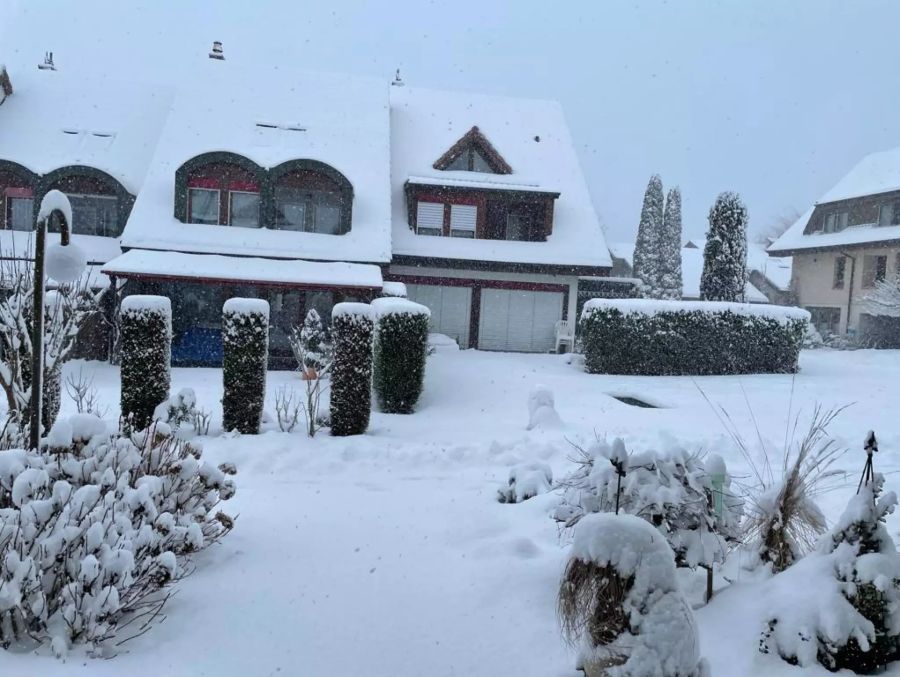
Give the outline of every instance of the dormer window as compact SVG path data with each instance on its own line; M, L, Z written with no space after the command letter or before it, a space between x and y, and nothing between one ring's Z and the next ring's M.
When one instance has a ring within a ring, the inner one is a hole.
M227 225L235 227L258 228L260 224L260 201L259 184L247 177L235 176L239 168L213 166L205 169L205 176L192 177L188 181L188 223L215 225Z
M105 237L120 237L123 228L134 199L115 178L97 169L85 166L71 166L57 169L43 177L40 193L37 198L47 191L54 189L60 190L68 197L72 212L71 232L78 234Z
M464 171L497 174L512 174L512 169L509 165L476 126L471 129L462 137L442 156L433 165L435 169L447 171Z
M452 204L450 207L450 237L475 238L477 219L477 206L473 205Z
M442 203L419 201L417 206L416 219L416 230L417 234L422 235L441 236L443 234L444 212L444 204Z
M215 188L190 187L189 192L190 214L189 223L208 224L214 225L219 223L220 191Z
M839 232L847 228L849 215L847 211L840 211L836 212L832 212L826 215L824 221L824 233L830 233Z

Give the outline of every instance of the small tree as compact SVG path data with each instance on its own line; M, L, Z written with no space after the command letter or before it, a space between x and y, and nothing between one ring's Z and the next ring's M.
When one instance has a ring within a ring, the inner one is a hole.
M120 314L121 338L121 413L127 425L138 430L145 428L152 422L156 407L168 398L170 386L171 340L171 302L166 296L131 295L122 300Z
M701 280L700 289L702 300L715 301L740 302L744 300L744 292L747 279L747 210L739 195L732 192L723 192L717 198L709 213L709 225L704 252L704 264Z
M633 258L633 275L642 281L644 295L651 298L658 298L660 294L660 239L663 227L664 207L663 186L659 175L652 175L645 192Z
M223 426L226 431L237 430L244 434L258 434L264 406L268 350L268 335L269 303L261 299L233 298L226 301L223 307Z
M334 360L332 370L331 419L331 433L337 437L364 433L368 426L370 416L371 400L374 321L371 305L357 303L339 303L334 306L332 314L332 331L334 351Z
M662 228L659 245L659 267L660 271L659 288L659 299L681 300L683 287L681 257L682 220L681 215L681 196L680 189L676 187L669 190L666 200Z
M374 387L380 407L385 413L411 414L422 392L426 363L430 310L425 306L403 299L384 298L373 301L377 322L374 350Z
M322 425L319 413L320 401L327 389L326 379L331 369L333 357L332 347L327 341L321 320L315 309L310 309L301 328L293 327L290 338L291 347L305 380L306 388L302 410L306 421L307 434L312 438ZM283 391L276 401L276 408L279 415L279 425L283 430L287 427L293 428L295 423L285 426L282 419L292 420L297 412L294 411L293 392ZM296 409L302 408L298 405Z
M876 281L874 289L864 297L863 307L866 312L872 315L890 317L900 317L900 273L889 279Z

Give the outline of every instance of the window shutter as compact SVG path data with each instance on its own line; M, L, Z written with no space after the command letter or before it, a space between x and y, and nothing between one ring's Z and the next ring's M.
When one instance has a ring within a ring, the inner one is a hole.
M435 228L439 229L443 228L443 223L444 205L440 203L425 202L419 201L417 204L417 211L416 222L417 228Z
M464 230L474 232L476 228L477 214L477 207L473 205L461 205L453 204L451 208L450 226L452 230Z

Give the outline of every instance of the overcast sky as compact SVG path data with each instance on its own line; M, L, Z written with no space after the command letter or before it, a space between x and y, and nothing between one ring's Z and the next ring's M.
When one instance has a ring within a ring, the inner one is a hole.
M682 187L685 237L704 234L708 207L721 190L738 190L748 205L752 230L762 230L791 209L803 211L867 153L900 145L897 36L900 29L900 2L869 0L638 1L458 0L448 1L300 0L134 0L0 0L0 55L12 68L36 66L46 48L54 50L59 68L79 68L120 77L129 73L176 80L184 63L204 57L213 39L223 40L228 58L295 63L300 67L390 77L398 66L408 84L561 100L598 213L611 241L634 239L644 189L651 173L660 173L665 186Z

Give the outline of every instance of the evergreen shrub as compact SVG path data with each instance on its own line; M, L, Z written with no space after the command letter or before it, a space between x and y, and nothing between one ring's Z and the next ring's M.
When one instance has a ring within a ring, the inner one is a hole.
M334 306L332 314L332 337L334 354L332 372L330 425L332 435L344 436L364 433L368 427L371 405L374 324L372 306L360 303L339 303Z
M233 298L226 301L223 308L223 426L226 431L236 430L243 434L258 434L263 413L268 355L268 336L269 304L265 300L246 298Z
M372 304L377 319L374 349L374 388L381 410L388 413L412 414L423 388L428 342L428 330L430 311L427 307L404 299L392 298L375 299Z
M152 422L155 408L168 398L170 386L171 331L171 304L168 298L160 296L132 295L122 300L120 314L121 394L121 412L128 425L136 430L145 428Z

